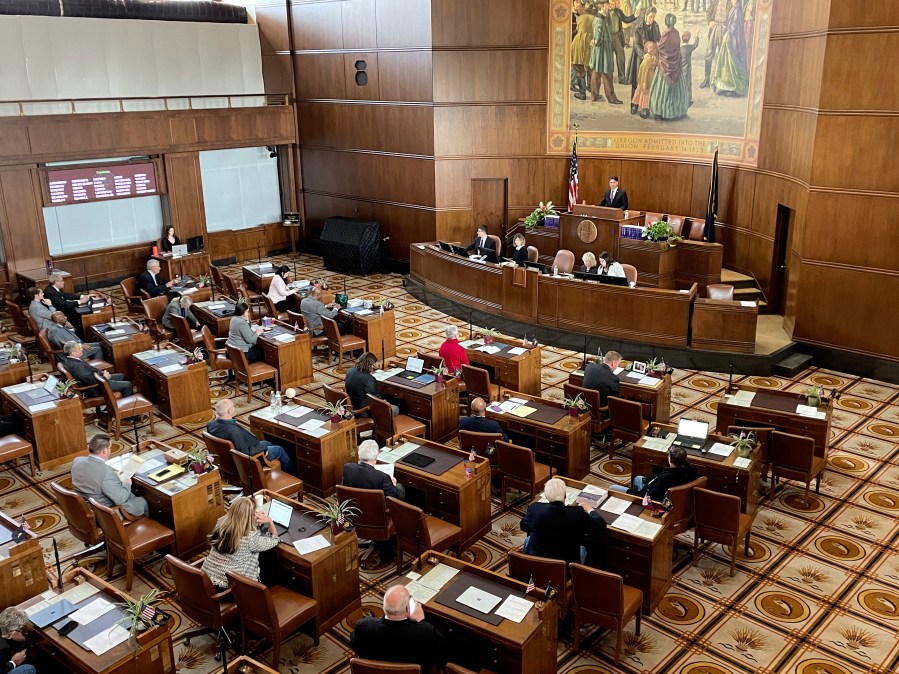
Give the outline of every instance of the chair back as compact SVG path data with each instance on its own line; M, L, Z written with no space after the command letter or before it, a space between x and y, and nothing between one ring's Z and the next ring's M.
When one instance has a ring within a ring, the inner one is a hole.
M179 606L188 617L200 625L217 630L222 627L222 617L220 603L212 596L216 594L209 576L200 569L185 562L168 553L166 558L179 599Z
M39 331L36 320L30 314L30 312L23 312L29 328L27 336L31 336L38 337Z
M216 349L215 338L207 325L203 325L200 330L203 341L203 345L206 351L207 357L207 363L213 371L220 369L232 369L232 364L230 358L227 358L222 351L227 351L224 349Z
M671 522L671 530L674 535L687 531L693 527L693 489L697 487L704 488L707 483L707 479L704 475L695 480L683 485L672 487L667 490L667 495L672 504L672 508L665 517Z
M129 277L122 280L119 284L127 305L129 312L134 313L141 313L143 309L141 303L141 296L139 291L136 277Z
M418 550L422 553L430 549L431 545L428 527L424 523L425 515L422 509L392 497L387 498L390 515L394 525L397 537L404 545L406 549Z
M423 368L428 369L435 368L439 366L443 360L439 355L421 352L417 352L417 357L423 361Z
M529 262L537 262L539 258L539 250L534 246L527 246L526 251L527 249L527 257Z
M391 437L395 434L395 422L392 408L390 403L385 400L368 394L367 396L369 408L369 412L374 423L376 438L382 440Z
M89 546L96 545L104 540L103 532L98 528L95 515L82 496L73 490L65 488L55 481L49 484L55 495L56 500L65 518L71 533L74 537Z
M236 347L226 344L226 346L228 357L232 364L235 375L241 375L248 378L249 364L245 352Z
M595 430L597 426L601 426L603 422L600 404L600 396L598 390L580 387L566 382L563 385L563 393L566 398L574 398L578 395L590 405L590 410L591 420Z
M214 436L204 430L201 436L209 452L215 455L217 459L217 464L221 474L229 484L234 485L242 484L235 461L231 453L234 447L231 441Z
M556 255L553 262L553 266L558 268L559 273L571 273L574 267L575 261L575 256L572 251L564 249L560 249Z
M776 470L775 472L787 478L791 474L804 476L811 472L815 456L815 442L813 438L787 433L775 430L772 434L772 462L775 467L786 470Z
M715 300L733 300L734 292L734 286L727 284L709 284L707 287L708 298Z
M531 449L500 440L495 445L499 469L505 477L518 481L532 484L536 483L536 462L534 453Z
M326 402L335 405L342 403L351 408L351 406L348 394L343 390L338 389L328 384L323 384L324 397Z
M225 273L221 273L221 277L226 294L236 301L240 297L233 277Z
M629 284L637 284L638 273L636 267L632 265L622 263L621 265L624 272L627 280Z
M147 319L158 325L161 321L169 301L168 297L164 295L148 299L141 300L142 309Z
M459 430L459 446L461 450L469 451L473 448L478 455L483 457L488 455L488 446L496 447L496 443L502 440L502 433L496 433L477 432L465 430ZM494 457L491 461L491 468L495 467L496 460Z
M340 351L340 335L338 326L335 320L322 316L321 318L324 332L328 340L329 348L335 351Z
M640 402L626 400L615 396L609 396L607 400L609 411L609 418L612 429L622 431L629 434L642 434L642 406Z
M243 575L228 570L226 573L235 603L237 604L243 626L255 634L264 637L273 635L273 626L280 624L269 590L266 586Z
M350 670L351 674L421 674L421 666L417 664L407 663L396 663L357 658L350 659Z
M99 503L94 499L90 499L90 505L95 515L98 526L105 536L107 548L117 556L124 559L130 552L130 541L122 520L116 511Z
M688 239L692 241L701 241L703 238L705 222L697 219L692 221L689 231Z
M192 351L194 347L194 337L189 323L185 317L177 315L172 315L171 318L174 325L178 343L183 348L187 350Z
M298 312L288 309L286 313L287 313L287 317L286 321L292 326L296 325L299 329L304 330L306 329L306 322L304 317L302 313Z
M528 583L532 577L536 588L545 589L550 581L557 591L555 601L562 607L567 606L567 594L568 590L567 567L565 560L553 559L530 555L516 550L509 550L508 555L508 575L521 582Z
M739 531L741 500L738 496L721 493L704 488L693 488L694 510L694 527L698 538L718 542L730 542Z
M671 227L674 235L680 236L684 225L684 221L678 217L673 218L669 218L668 223Z
M501 240L499 236L495 235L488 234L488 238L492 239L494 241L496 248L496 255L499 257L501 254L502 248L502 244Z
M490 375L485 369L469 365L463 364L461 366L463 380L470 400L476 397L482 397L488 404L491 400L490 391Z
M209 268L210 274L213 280L214 285L220 289L220 290L224 291L224 284L221 272L216 265L210 263Z
M37 334L39 352L42 353L44 358L48 361L53 362L63 357L63 351L61 350L54 349L51 344L48 335L48 328L42 328Z
M114 413L117 408L116 398L109 382L105 377L95 374L95 378L105 404L110 414Z
M263 297L267 311L272 318L278 319L284 312L280 312L275 306L275 304L266 293Z
M15 326L17 334L24 337L34 336L29 324L25 317L24 311L20 305L14 301L8 299L4 301Z
M387 508L385 492L380 489L361 489L337 484L336 489L338 502L349 500L360 509L360 513L354 520L355 530L360 538L381 541L389 540L394 534L394 526Z
M251 457L236 449L231 449L230 454L233 460L240 483L245 495L253 494L254 492L268 487L268 482L266 474L259 460L255 457Z
M574 600L578 607L578 611L584 613L592 623L608 629L617 629L619 621L624 613L624 587L623 578L619 575L591 568L581 564L571 563L569 568L574 596Z

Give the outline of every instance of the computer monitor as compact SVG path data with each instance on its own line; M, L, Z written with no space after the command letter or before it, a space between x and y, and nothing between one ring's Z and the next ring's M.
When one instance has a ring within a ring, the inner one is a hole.
M484 248L478 247L476 252L480 255L484 256L486 262L497 263L498 261L495 249Z
M681 418L678 422L677 433L678 435L702 439L707 438L709 430L709 423L704 421Z
M624 286L628 286L629 284L626 277L613 276L605 275L596 275L596 280L602 283L611 285Z
M464 247L455 245L451 245L452 252L458 255L463 257L468 258L469 255L467 249Z
M601 275L592 273L582 272L577 271L573 274L576 279L582 280L599 281L601 280Z
M204 238L201 234L197 236L191 237L187 240L187 249L188 253L194 253L203 250L204 246Z
M547 274L548 272L546 265L538 262L523 261L523 265L526 267L538 270L542 274Z
M448 243L444 241L438 241L439 247L443 250L447 252L452 253L453 251L453 247Z
M183 256L188 254L188 246L185 244L179 244L172 247L172 255L176 257Z

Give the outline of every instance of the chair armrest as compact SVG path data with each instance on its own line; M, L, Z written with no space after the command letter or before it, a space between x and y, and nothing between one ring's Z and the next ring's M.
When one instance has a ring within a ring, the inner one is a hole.
M354 415L357 414L361 414L361 413L370 411L370 406L364 406L364 407L357 409L350 408L350 410Z
M263 472L271 472L272 469L277 470L282 470L280 460L271 460L262 452Z
M144 516L138 516L132 515L126 511L125 511L123 507L119 505L115 505L110 508L118 513L123 517L123 522L126 526L142 518Z
M210 598L216 601L221 601L231 595L231 589L229 588L219 593L213 594ZM198 560L202 562L204 560Z

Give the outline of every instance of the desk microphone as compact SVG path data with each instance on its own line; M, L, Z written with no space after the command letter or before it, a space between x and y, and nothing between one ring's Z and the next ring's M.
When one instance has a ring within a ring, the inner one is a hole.
M134 327L140 332L144 332L144 325L138 323L129 317L125 315L124 320L129 323Z
M584 340L583 357L582 369L585 371L587 362L587 356L586 356L588 345L588 338L585 336Z
M257 242L257 247L258 265L257 265L260 269L261 271L261 248L259 244Z
M385 343L383 337L381 340L381 349L382 353L381 366L385 368Z
M51 537L53 548L55 560L55 564L57 573L57 586L59 590L63 589L62 573L60 559L59 555L57 542L55 537Z
M729 367L729 377L727 391L728 394L731 394L733 390L733 361L731 361Z

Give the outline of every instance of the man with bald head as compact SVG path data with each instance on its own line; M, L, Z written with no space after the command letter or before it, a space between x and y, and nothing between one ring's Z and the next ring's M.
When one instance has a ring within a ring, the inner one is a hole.
M223 398L216 402L214 409L217 417L209 422L206 429L209 434L215 437L230 441L235 449L249 456L254 456L264 451L268 460L278 460L281 464L281 469L289 473L295 474L294 460L286 450L265 440L258 440L253 433L238 424L234 418L236 410L231 399Z
M351 646L361 658L397 663L419 664L423 673L429 673L435 665L442 668L446 660L447 640L434 626L427 622L421 605L413 600L409 592L404 586L396 585L386 591L383 601L384 617L365 617L358 621L351 635Z
M504 441L508 441L508 437L499 423L495 420L486 418L486 403L483 398L478 397L470 402L471 416L460 418L460 430L483 433L501 433Z
M307 297L301 301L300 308L306 323L306 327L315 335L320 335L323 331L322 317L332 319L338 314L340 307L335 301L325 305L322 301L322 290L319 288L314 288ZM343 333L342 324L337 324Z

